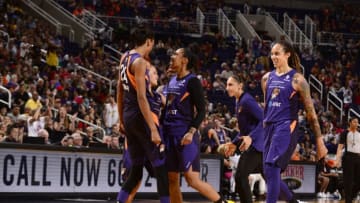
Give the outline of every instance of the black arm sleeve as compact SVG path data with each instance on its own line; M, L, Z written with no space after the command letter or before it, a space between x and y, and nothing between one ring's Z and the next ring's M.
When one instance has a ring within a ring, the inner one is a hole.
M188 83L187 89L190 95L190 99L196 108L197 113L193 119L190 125L190 127L194 127L194 128L198 129L198 128L205 117L205 101L203 89L199 79L195 77L193 78L191 78Z
M343 144L346 145L346 141L347 135L349 131L348 130L344 130L340 135L339 144Z

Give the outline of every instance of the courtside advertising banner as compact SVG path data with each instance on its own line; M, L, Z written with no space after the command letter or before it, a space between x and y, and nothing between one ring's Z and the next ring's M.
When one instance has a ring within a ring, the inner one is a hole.
M287 184L290 189L296 193L300 193L304 194L307 193L312 194L316 192L316 188L315 188L317 176L316 178L316 167L315 163L310 164L310 163L295 162L291 162L287 167L285 171L281 174L282 180Z
M123 182L121 175L122 161L122 155L114 153L84 152L75 150L71 151L58 151L50 150L36 149L2 148L0 145L0 193L27 193L32 192L53 193L109 193L113 192L115 193L119 191ZM220 190L221 172L221 158L201 158L200 178L209 183L218 191ZM150 177L147 173L145 168L139 193L155 193L157 192L155 179ZM192 188L188 187L184 178L181 178L181 188L182 192L196 192Z

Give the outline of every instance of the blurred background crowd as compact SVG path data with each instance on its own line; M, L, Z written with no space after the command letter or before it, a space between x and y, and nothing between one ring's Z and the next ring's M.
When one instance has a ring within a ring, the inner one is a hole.
M107 25L94 38L87 40L83 46L70 40L67 36L60 35L43 19L29 14L20 6L22 2L14 0L1 1L0 22L0 85L11 93L11 106L0 102L0 143L37 143L70 147L100 147L122 150L124 146L124 136L119 131L119 120L116 99L117 63L104 49L105 43L122 53L132 46L128 40L131 27L130 19L142 24L150 20L156 33L156 44L150 57L152 62L158 69L161 86L167 83L166 71L170 55L176 49L194 41L200 45L199 61L197 74L203 86L207 101L207 115L199 131L202 137L201 152L206 153L216 153L217 146L230 140L239 132L234 114L234 99L228 97L225 89L227 77L235 74L246 81L246 91L256 98L260 105L263 105L263 96L260 86L260 80L263 74L273 68L268 54L275 37L265 32L259 32L261 39L255 38L250 41L238 41L232 36L224 37L216 26L207 25L202 36L194 36L187 34L196 29L193 25L197 7L208 13L215 12L219 7L230 14L238 10L247 14L277 13L280 17L285 11L301 28L304 15L309 15L317 25L318 31L330 32L334 46L314 46L312 50L306 49L299 52L304 69L305 76L313 75L324 85L324 95L312 90L313 100L329 154L335 154L340 133L346 128L349 108L360 113L360 51L360 26L359 5L336 1L330 6L315 10L285 8L278 6L268 6L244 4L228 4L223 1L159 0L105 0L101 1L79 0L56 1L76 17L81 19L85 10L105 17ZM300 109L298 113L302 132L292 159L304 161L315 161L315 150L314 137L305 118L304 111ZM333 194L341 188L341 182L330 159L325 163L331 182L326 191ZM327 105L326 95L332 91L344 104L341 112L332 105ZM229 158L225 162L226 172L233 170L234 164ZM8 101L8 92L0 88L0 100ZM104 36L103 31L114 29L112 38Z

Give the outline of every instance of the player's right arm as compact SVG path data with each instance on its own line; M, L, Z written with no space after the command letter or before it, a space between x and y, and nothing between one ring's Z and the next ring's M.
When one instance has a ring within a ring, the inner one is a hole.
M117 104L119 116L120 124L120 129L121 133L125 133L123 117L123 88L121 80L121 79L119 76L117 87Z
M152 114L149 103L146 96L146 91L147 89L145 80L145 76L146 68L149 63L145 60L143 58L139 58L134 61L134 62L131 67L134 73L137 89L137 98L139 107L142 114L147 124L151 131L151 138L153 143L157 145L161 143L161 139L153 117Z

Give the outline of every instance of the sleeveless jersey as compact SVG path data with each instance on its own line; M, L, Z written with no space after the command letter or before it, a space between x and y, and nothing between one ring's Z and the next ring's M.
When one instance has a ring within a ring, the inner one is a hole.
M293 77L296 72L297 71L293 69L287 73L280 76L276 76L275 70L269 74L269 78L267 82L265 100L264 118L264 122L270 123L275 122L287 120L298 120L298 112L300 104L299 99L299 94L293 89L292 84Z
M186 126L190 125L194 115L194 104L192 104L189 97L189 93L187 90L188 83L190 79L197 76L193 74L189 74L183 78L179 79L178 80L177 76L173 76L170 80L165 92L167 99L165 112L164 125L168 127L173 127Z
M224 130L220 129L216 130L215 130L219 139L220 144L224 144L225 142L225 135L226 137Z
M139 114L140 110L137 99L137 88L134 73L133 75L130 71L130 67L133 62L138 58L142 56L138 53L132 53L126 52L121 60L120 64L120 68L119 77L121 81L123 88L123 114L124 118L134 115Z
M150 106L150 110L152 111L153 118L157 126L159 126L159 119L161 108L162 103L161 99L161 95L152 89L149 89L147 88L146 95L148 101ZM146 69L145 75L146 81L146 87L150 87L150 82L149 69Z

